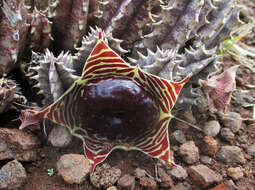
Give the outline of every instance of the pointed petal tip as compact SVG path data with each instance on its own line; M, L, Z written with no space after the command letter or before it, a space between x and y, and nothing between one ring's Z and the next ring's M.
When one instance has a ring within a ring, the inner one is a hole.
M19 127L20 131L21 130L25 128L28 128L32 130L39 130L40 128L40 120L41 120L39 116L34 113L33 114L33 110L22 110L19 118L21 121L21 125Z
M177 84L183 86L188 82L193 75L192 74L191 72L190 74L189 74L182 80L178 82L174 82Z

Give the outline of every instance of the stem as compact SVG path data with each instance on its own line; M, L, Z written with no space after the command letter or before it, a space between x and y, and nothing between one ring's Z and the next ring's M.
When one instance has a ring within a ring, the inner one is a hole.
M200 131L202 131L202 129L201 129L195 125L192 124L186 121L175 116L173 116L173 118L188 125Z

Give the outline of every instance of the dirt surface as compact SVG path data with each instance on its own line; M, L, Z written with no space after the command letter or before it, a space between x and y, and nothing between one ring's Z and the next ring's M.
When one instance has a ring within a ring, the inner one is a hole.
M19 190L92 190L96 189L90 183L88 179L82 185L70 185L66 183L57 175L56 168L56 163L63 154L76 153L83 154L81 142L77 139L74 139L72 143L66 148L55 148L44 143L41 146L38 150L39 155L37 161L33 162L21 162L27 171L27 181ZM242 165L238 164L233 166L239 166L243 168L244 172L244 177L234 181L238 190L251 190L255 189L255 158L247 154L247 147L255 142L255 122L248 120L242 123L242 127L235 136L235 139L231 142L227 142L218 137L214 138L218 141L218 147L225 145L233 145L241 147L247 161ZM109 156L105 162L110 164L113 167L121 168L122 174L128 173L132 175L137 167L144 169L152 176L154 176L154 168L156 161L137 151L126 152L121 150L116 150ZM237 73L237 90L249 90L247 97L251 97L255 98L255 88L253 89L247 88L246 85L251 84L255 85L255 79L254 74L244 66L241 65ZM255 20L255 1L247 0L241 0L242 4L245 8L241 16L244 20ZM19 121L11 122L10 121L18 118L18 114L14 112L9 112L1 116L0 127L17 128L19 125ZM204 136L203 132L198 131L190 127L185 133L185 139L194 141L196 145L200 148ZM215 171L219 172L223 177L223 181L229 180L231 178L223 174L229 166L219 161L214 157L212 157L212 163L209 167ZM237 112L241 114L243 118L252 117L252 107L245 108L238 104L233 99L231 102L231 111ZM191 166L183 162L182 158L175 153L179 146L175 145L171 147L174 153L174 157L175 163L181 165L186 169ZM252 33L243 39L243 42L250 46L251 48L255 48L254 33ZM226 68L239 63L229 57L224 59L224 63ZM177 122L178 121L172 120L169 127L170 133L176 130ZM189 176L185 181L192 185L193 189L199 189L191 180ZM54 176L49 176L47 172L48 168L54 168ZM245 143L241 144L238 140L239 137L245 137ZM197 115L194 112L194 117L200 119L202 115ZM175 185L183 180L174 179ZM4 165L7 161L1 161L0 166ZM217 183L208 187L209 189L217 185ZM199 160L196 164L200 164ZM206 115L209 113L203 113Z

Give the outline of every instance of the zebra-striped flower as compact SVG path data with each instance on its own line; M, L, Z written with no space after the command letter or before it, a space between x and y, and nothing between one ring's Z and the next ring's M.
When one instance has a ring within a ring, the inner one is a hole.
M91 163L91 174L97 164L103 162L106 158L114 149L134 150L139 150L150 156L164 161L172 165L169 154L170 152L168 130L168 125L172 117L171 111L184 84L189 80L189 76L180 82L174 82L163 79L143 71L137 66L131 66L122 59L111 49L107 45L102 39L100 32L98 42L88 58L83 70L82 76L74 82L70 88L56 101L47 107L41 110L29 110L23 111L20 118L22 122L20 128L36 126L42 118L46 118L69 129L71 134L79 138L83 141L84 153Z

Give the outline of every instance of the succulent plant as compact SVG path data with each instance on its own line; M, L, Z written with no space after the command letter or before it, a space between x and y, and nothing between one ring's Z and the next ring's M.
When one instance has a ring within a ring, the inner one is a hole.
M36 87L41 86L39 92L44 92L46 97L53 96L56 98L45 101L51 103L55 100L71 85L70 80L67 85L63 80L58 82L60 91L56 92L55 86L51 87L51 80L49 76L56 79L63 69L68 71L75 78L81 75L83 66L96 43L99 29L98 26L104 31L108 45L125 59L133 65L139 65L143 70L164 78L176 81L182 79L188 74L192 73L193 77L189 84L198 84L198 79L205 78L216 69L218 64L217 60L216 49L220 42L221 42L230 35L231 29L239 23L238 8L235 1L230 0L218 1L166 1L164 2L147 0L149 1L110 1L89 1L89 6L88 15L83 17L77 17L76 23L71 21L67 24L58 21L60 17L67 21L67 15L73 15L74 10L81 12L76 14L81 15L85 9L75 9L79 3L83 2L84 7L88 5L88 1L72 1L73 5L70 9L62 9L68 5L61 4L57 1L51 2L48 8L51 16L53 32L52 35L56 40L53 44L55 51L64 50L68 49L72 52L76 52L74 48L81 42L80 47L76 48L77 52L73 55L67 52L59 54L56 59L48 49L41 60L37 60L38 64L35 68L31 67L32 72L42 71L45 64L39 64L52 59L55 65L60 65L56 62L60 61L62 66L55 69L55 77L52 77L54 72L33 77L37 79L38 83ZM179 103L186 104L195 103L193 93L193 86L186 90L185 96L180 96ZM86 22L80 22L84 31L89 32L86 36L82 38L84 32L76 31L80 34L74 34L73 38L69 38L71 28L77 25L78 20L88 18ZM86 23L90 24L90 28L86 25ZM54 91L54 95L49 91Z
M0 46L0 75L7 74L10 70L14 68L16 62L21 55L24 50L26 43L26 36L28 29L26 25L27 11L24 5L22 0L12 0L8 1L2 0L1 3L1 19Z
M205 79L217 69L218 61L218 56L215 52L220 43L229 37L232 29L239 23L239 9L235 0L166 0L162 1L156 0L114 0L110 1L104 0L46 0L42 1L30 0L25 1L30 8L25 9L23 0L15 1L15 6L8 2L3 0L1 9L2 17L1 22L5 24L7 29L0 38L0 47L13 56L2 54L0 65L0 74L7 74L24 55L24 46L34 51L31 58L26 74L38 93L44 95L43 106L45 108L55 105L64 97L83 76L90 55L98 40L99 32L103 33L105 43L131 65L136 65L144 72L158 76L162 80L179 81L192 74L192 77L184 88L177 103L178 108L187 109L186 104L190 107L198 102L198 95L194 93L196 88L199 84L197 79ZM22 111L21 118L24 126L31 126L35 125L39 127L37 114L41 109L37 107L37 111ZM20 38L16 38L15 43L9 42L15 31L20 34ZM29 123L25 123L23 115L31 113ZM69 101L74 102L75 98L71 97ZM43 55L37 51L44 51ZM126 83L120 81L120 85Z
M26 99L22 94L17 86L18 86L15 81L8 79L4 78L0 78L0 114L1 114L11 109L12 108L14 108L13 104L14 102L22 104L26 104L27 100Z
M6 79L2 78L0 80L0 114L7 110L10 106L13 100L14 100L15 88L15 83L12 81L7 81Z
M187 76L182 82L173 82L166 80L145 72L137 66L131 66L122 59L112 50L108 47L102 39L101 33L99 33L100 37L96 45L88 58L83 70L82 76L73 82L70 88L57 100L47 107L40 110L28 110L22 111L21 117L22 123L20 128L30 127L30 129L39 128L41 119L46 118L57 124L67 127L71 134L79 138L83 141L83 146L85 154L91 163L91 173L93 173L95 166L105 160L108 155L115 149L134 150L139 150L153 157L171 164L168 131L168 125L171 118L172 118L171 111L184 84L189 80L190 76Z

